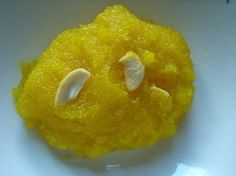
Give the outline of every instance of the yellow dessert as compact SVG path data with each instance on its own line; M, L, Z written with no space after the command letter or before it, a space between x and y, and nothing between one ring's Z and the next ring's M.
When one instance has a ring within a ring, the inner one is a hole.
M27 127L36 128L49 144L60 149L70 149L80 156L94 158L102 156L113 151L135 149L151 145L164 138L174 135L178 124L190 107L194 91L193 83L194 75L189 49L183 37L173 29L154 24L140 19L120 5L115 5L104 10L92 23L67 30L57 36L49 46L36 61L22 65L23 78L17 88L12 91L15 98L17 111L26 123ZM68 93L76 83L77 88L72 94Z

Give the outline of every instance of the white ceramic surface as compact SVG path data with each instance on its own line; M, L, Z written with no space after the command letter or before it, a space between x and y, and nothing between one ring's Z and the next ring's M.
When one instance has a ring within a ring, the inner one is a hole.
M208 174L214 176L236 176L236 153L235 149L236 143L236 21L236 0L230 0L228 4L225 0L148 0L144 1L138 0L123 1L105 0L97 1L87 0L40 0L36 1L24 0L18 1L6 0L0 0L0 123L0 176L50 176L55 175L59 176L98 175L124 175L187 176L204 176ZM108 5L117 4L123 4L140 17L173 27L184 35L190 46L197 76L195 97L192 108L187 117L182 123L176 137L167 140L147 149L129 152L115 153L95 161L75 159L67 154L59 153L47 146L37 134L24 128L21 120L16 113L11 96L11 88L15 86L20 78L19 62L28 59L38 57L56 35L66 29L81 24L89 23L92 19Z

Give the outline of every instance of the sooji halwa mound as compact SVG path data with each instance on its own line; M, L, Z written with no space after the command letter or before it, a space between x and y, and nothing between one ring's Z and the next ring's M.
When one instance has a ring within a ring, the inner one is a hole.
M56 37L51 44L35 62L22 64L23 77L18 87L12 91L15 98L17 111L30 128L37 128L48 143L60 149L70 149L80 156L92 158L99 157L112 151L134 149L152 145L161 139L166 138L175 134L178 123L190 107L194 90L193 84L194 78L193 66L190 57L189 49L183 37L177 32L167 27L160 26L138 18L124 7L119 5L115 5L106 9L90 24L67 30Z

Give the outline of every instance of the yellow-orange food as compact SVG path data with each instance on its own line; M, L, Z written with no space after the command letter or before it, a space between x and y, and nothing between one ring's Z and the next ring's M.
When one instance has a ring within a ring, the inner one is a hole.
M29 64L23 64L23 78L18 87L12 91L15 98L17 111L29 127L38 128L41 134L51 145L61 149L70 149L80 156L95 158L112 151L134 149L154 144L160 139L174 135L176 131L176 126L190 107L194 90L193 85L194 78L193 67L190 57L189 49L182 36L172 29L141 20L131 13L124 6L116 5L108 8L96 17L92 23L68 30L60 34L42 54L37 61ZM55 105L54 100L60 81L71 71L78 68L85 68L91 72L91 77L86 83L77 98L64 105ZM145 76L140 88L130 93L126 87L122 64L118 60L128 52L132 51L138 54L145 66ZM153 85L168 92L170 96L166 97L152 90Z

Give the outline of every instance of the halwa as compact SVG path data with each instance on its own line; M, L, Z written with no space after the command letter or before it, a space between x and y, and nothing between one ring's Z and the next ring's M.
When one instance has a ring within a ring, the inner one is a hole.
M183 37L173 29L155 24L149 21L141 20L121 5L115 5L106 9L91 23L87 25L81 25L77 28L69 29L58 35L36 61L22 64L23 79L13 91L17 111L29 128L36 128L49 144L57 148L72 150L79 156L91 158L96 158L115 151L135 149L149 146L160 140L174 135L179 122L190 108L194 91L194 72L189 49ZM56 94L66 94L81 80L81 76L71 78L76 82L70 83L61 81L76 69L85 69L89 74L80 86L75 89L73 95L56 101ZM60 84L66 84L67 88L59 93ZM125 62L121 60L127 53L129 57ZM137 61L130 61L135 57Z

